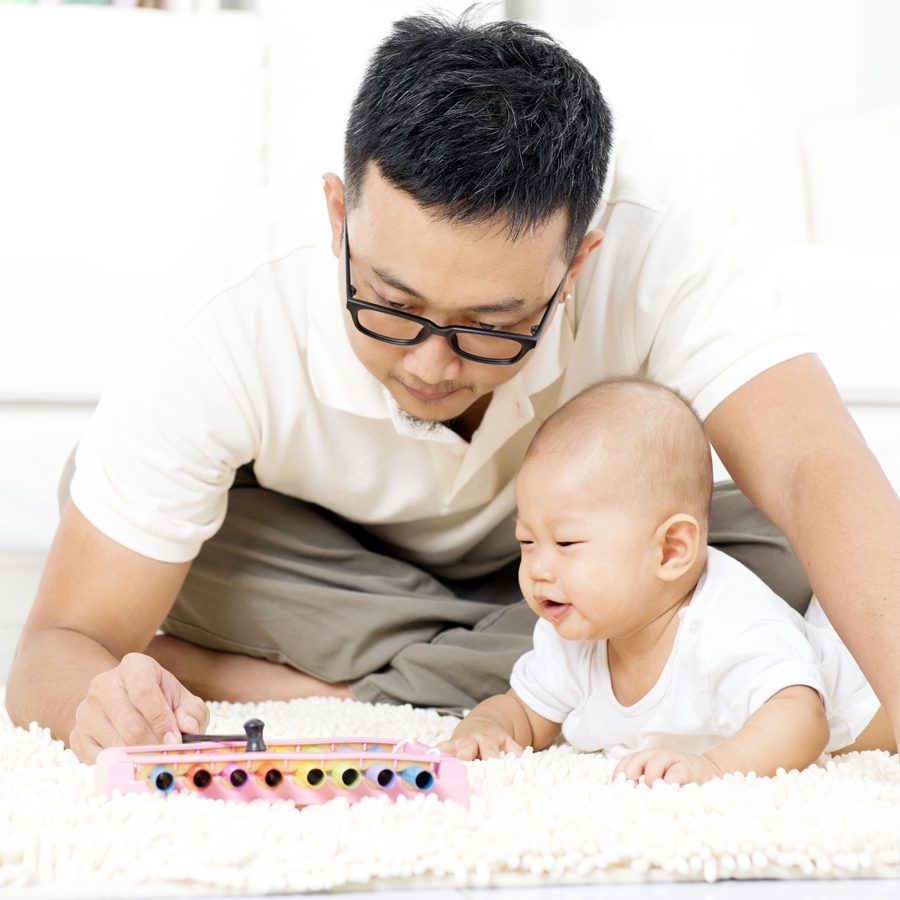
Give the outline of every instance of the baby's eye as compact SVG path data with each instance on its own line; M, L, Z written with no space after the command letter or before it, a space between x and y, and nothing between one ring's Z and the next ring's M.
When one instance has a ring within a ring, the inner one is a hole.
M567 547L577 545L583 542L581 541L556 541L557 545L561 547Z
M533 542L530 540L522 538L517 538L517 542L522 546L530 546Z

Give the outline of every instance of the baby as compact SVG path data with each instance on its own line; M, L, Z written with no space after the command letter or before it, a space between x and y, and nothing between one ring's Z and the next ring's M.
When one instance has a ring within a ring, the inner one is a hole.
M768 775L809 765L822 754L868 749L897 751L892 732L877 698L815 599L803 618L739 562L706 544L713 471L706 432L694 412L677 394L651 381L610 378L585 390L556 412L535 435L517 480L517 538L521 546L520 583L524 598L538 616L532 649L515 663L508 690L477 705L440 748L467 760L547 747L561 732L577 750L603 750L621 759L614 772L636 781L701 782L734 771Z

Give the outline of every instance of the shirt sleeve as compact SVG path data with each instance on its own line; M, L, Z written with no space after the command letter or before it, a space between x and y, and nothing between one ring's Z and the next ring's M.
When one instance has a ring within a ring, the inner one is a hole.
M510 679L510 686L527 706L539 715L553 722L562 723L568 714L582 702L584 692L582 686L587 681L581 670L585 662L584 642L566 641L559 637L552 625L542 619L536 623L533 649L518 659L514 666Z
M648 245L636 289L635 349L647 376L682 392L703 419L731 393L765 369L814 349L780 292L775 267L754 240L714 198L694 194L675 199L664 213Z
M193 560L205 540L215 533L224 521L228 491L238 467L254 458L256 430L245 399L236 395L192 330L190 322L155 314L145 325L144 336L128 364L108 385L76 450L76 467L70 490L73 503L96 528L120 544L150 558L175 563Z
M722 734L729 735L736 733L751 715L778 691L793 685L806 685L816 690L825 700L826 686L814 650L800 626L788 621L771 619L753 622L736 636L722 638L721 648L712 659L710 667L710 691L714 715Z

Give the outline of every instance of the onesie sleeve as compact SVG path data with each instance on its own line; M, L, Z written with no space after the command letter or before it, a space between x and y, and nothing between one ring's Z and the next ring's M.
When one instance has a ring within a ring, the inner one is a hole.
M789 621L772 619L753 622L738 635L721 640L719 652L712 659L710 667L710 692L714 715L722 734L730 736L738 731L752 714L777 692L792 685L809 685L825 700L826 687L814 650L800 627Z
M587 683L587 673L583 671L588 659L585 649L586 642L565 640L559 637L552 625L541 619L535 625L533 649L518 659L514 666L510 679L510 686L527 706L539 715L553 722L562 723L570 712L581 703L583 696L583 685Z

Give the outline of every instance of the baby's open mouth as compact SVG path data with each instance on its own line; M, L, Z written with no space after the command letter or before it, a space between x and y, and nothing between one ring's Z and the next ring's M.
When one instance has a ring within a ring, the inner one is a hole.
M550 618L559 618L570 608L571 604L556 601L547 599L541 599L541 604L545 615Z

